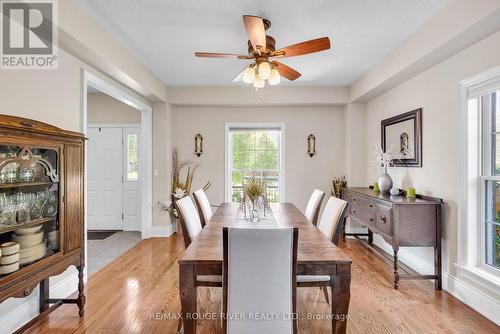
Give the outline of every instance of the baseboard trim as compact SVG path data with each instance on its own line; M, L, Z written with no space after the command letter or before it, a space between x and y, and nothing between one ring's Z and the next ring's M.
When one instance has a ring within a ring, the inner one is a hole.
M173 224L170 224L166 226L152 226L151 235L151 237L169 237L173 234L175 230L174 229Z
M500 303L492 297L473 287L467 283L447 273L443 273L443 289L464 303L496 324L500 326Z
M26 301L6 314L0 317L0 322L2 325L0 328L0 334L6 334L14 332L39 314L38 310L39 302L39 288L37 286L31 295L25 298ZM76 271L50 288L50 298L66 298L77 291L78 281L77 271Z

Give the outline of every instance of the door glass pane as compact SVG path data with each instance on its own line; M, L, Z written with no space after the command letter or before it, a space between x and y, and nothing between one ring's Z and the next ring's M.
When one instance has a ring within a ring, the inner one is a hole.
M137 181L138 177L138 170L137 141L138 137L137 134L128 134L127 137L127 181Z

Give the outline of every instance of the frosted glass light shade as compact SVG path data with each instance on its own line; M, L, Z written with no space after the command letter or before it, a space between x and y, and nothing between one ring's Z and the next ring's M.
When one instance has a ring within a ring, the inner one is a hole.
M275 69L274 68L271 72L270 78L268 79L269 85L275 85L280 83L280 76L279 72Z
M260 62L258 69L258 73L262 79L266 80L269 79L269 78L271 74L271 68L269 63L265 61L261 63Z
M264 79L261 78L259 74L256 74L255 77L255 79L253 83L254 88L263 88L265 86L265 82Z
M248 67L244 70L243 75L243 82L248 83L253 83L255 78L255 70L252 68Z

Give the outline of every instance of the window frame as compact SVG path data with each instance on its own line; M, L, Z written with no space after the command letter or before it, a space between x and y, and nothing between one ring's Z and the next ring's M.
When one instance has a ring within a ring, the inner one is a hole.
M227 122L225 125L225 160L224 169L225 177L224 198L226 202L232 202L231 196L232 194L232 148L230 134L233 129L240 129L251 130L253 129L262 131L269 130L279 130L279 139L280 143L279 147L278 168L278 202L285 202L285 154L285 136L286 128L285 123L279 122L280 123L268 122L246 122L242 123L238 122Z
M491 117L485 117L481 97L489 92L500 89L500 66L483 73L459 82L459 107L458 128L459 158L458 227L458 256L456 266L458 270L457 275L474 281L478 284L491 291L497 291L500 287L500 270L486 263L486 242L485 237L486 215L486 180L500 181L500 177L491 173L491 126Z

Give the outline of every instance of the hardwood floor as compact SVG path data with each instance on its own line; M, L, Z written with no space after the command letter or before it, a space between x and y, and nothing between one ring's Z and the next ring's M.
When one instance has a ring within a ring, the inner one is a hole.
M177 259L184 249L182 237L177 236L166 239L160 238L144 240L90 278L87 287L86 316L80 320L76 306L64 305L50 315L41 325L33 329L32 333L176 333L177 319L161 319L161 313L176 315L180 308L178 290L178 270ZM402 281L399 290L392 289L391 264L357 240L349 238L344 246L345 252L353 258L351 291L350 316L347 327L349 333L500 333L499 327L444 291L435 291L432 281ZM307 313L320 315L328 314L329 309L319 288L300 288L298 292L298 312L301 317L307 317ZM221 288L200 288L198 294L199 313L220 311ZM299 333L331 333L330 320L299 320ZM214 320L199 320L197 333L220 333L219 321Z

